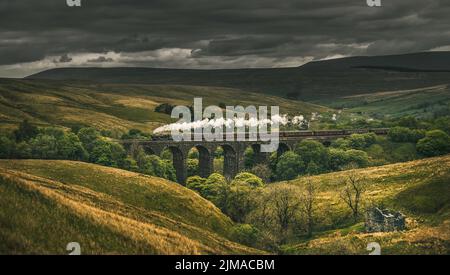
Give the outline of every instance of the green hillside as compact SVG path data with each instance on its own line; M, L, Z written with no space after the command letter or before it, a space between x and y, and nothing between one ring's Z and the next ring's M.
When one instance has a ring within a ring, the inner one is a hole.
M316 232L312 238L299 240L284 246L283 253L294 254L368 254L366 247L369 242L378 242L381 246L383 254L450 254L450 155L445 156L370 168L352 170L301 178L288 183L301 186L309 180L313 181L317 187ZM363 222L355 224L350 221L350 210L341 199L339 194L343 187L344 179L352 172L367 183L367 190L364 196L364 202L365 206L381 204L388 208L400 211L407 216L407 230L399 232L364 233L364 226Z
M209 202L193 192L175 183L161 179L116 169L78 162L64 161L42 161L38 160L22 161L1 160L0 168L0 252L10 254L67 254L66 245L70 242L80 242L82 254L252 254L261 252L229 241L226 237L233 223Z
M55 125L66 127L75 127L90 126L102 130L109 130L122 133L132 128L136 128L147 132L171 121L171 116L155 112L154 108L162 103L191 106L195 97L202 97L204 106L223 103L229 105L238 105L247 106L251 105L280 106L280 113L296 113L309 114L313 112L325 112L331 109L313 104L289 100L273 96L266 96L229 88L182 86L154 85L110 84L95 84L87 82L69 82L53 81L0 79L0 128L12 128L25 119L40 126Z
M450 113L450 91L449 84L408 90L381 91L370 94L361 94L350 96L346 96L331 100L321 100L317 102L334 108L347 108L346 112L357 113L362 113L370 116L379 117L398 117L410 115L422 118L433 118L433 115L438 116L446 115Z

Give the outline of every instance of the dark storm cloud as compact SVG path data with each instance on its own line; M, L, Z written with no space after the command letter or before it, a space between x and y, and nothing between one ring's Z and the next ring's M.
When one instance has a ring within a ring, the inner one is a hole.
M178 66L190 66L196 60L196 65L221 66L221 60L229 61L234 67L259 65L271 66L261 61L285 60L292 58L311 57L317 59L333 56L389 54L422 51L450 45L450 0L384 0L382 8L369 8L364 0L162 0L110 0L82 1L83 6L79 8L68 8L63 0L1 0L0 5L0 66L41 60L49 56L62 56L68 53L75 59L74 55L78 53L96 53L100 55L110 52L127 54L142 53L143 58L134 63L128 59L129 65L163 65ZM163 54L155 57L149 52L172 48L191 49L192 55L183 60L168 58ZM105 57L97 61L119 62Z

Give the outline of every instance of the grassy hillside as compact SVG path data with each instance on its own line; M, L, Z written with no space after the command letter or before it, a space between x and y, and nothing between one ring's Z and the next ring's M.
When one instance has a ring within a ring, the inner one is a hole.
M368 254L366 247L369 242L378 242L381 246L383 254L450 254L450 155L446 156L371 168L353 170L301 178L290 182L290 184L303 185L308 179L316 183L318 193L316 215L316 234L310 239L302 239L293 244L284 246L284 252L291 254ZM388 208L398 210L407 215L407 230L402 232L376 233L364 233L364 223L353 224L350 218L350 211L340 198L339 194L343 186L343 181L350 173L354 173L368 184L367 191L363 198L366 205L377 205L382 204Z
M78 80L88 80L104 83L165 84L226 87L280 96L285 96L289 93L298 93L298 98L305 101L320 100L358 94L366 94L380 91L413 89L421 87L427 87L449 83L450 69L449 63L450 57L450 52L427 52L413 54L367 57L354 57L311 62L300 67L290 68L207 70L173 69L139 68L60 68L45 71L28 77L33 79Z
M370 94L362 94L342 97L338 99L328 100L321 100L320 103L334 108L347 108L346 112L359 113L363 113L372 116L379 117L383 116L388 117L398 117L408 115L412 115L418 117L429 118L434 114L446 114L450 113L450 90L449 85L439 85L430 87L406 90L383 91Z
M92 126L99 129L110 130L122 133L132 128L140 129L147 132L161 125L172 121L169 115L154 112L154 108L161 103L192 106L194 97L202 97L205 105L224 103L230 105L240 105L244 106L253 105L280 106L280 113L301 113L306 114L328 111L328 108L298 101L292 101L272 96L265 96L234 89L211 87L177 86L102 84L96 84L84 82L68 82L33 80L22 80L0 79L0 128L12 128L25 118L31 122L42 126L52 124L66 127L81 126Z
M71 161L51 161L27 160L21 161L1 160L0 168L0 253L29 254L67 254L66 245L70 242L79 242L83 254L232 254L248 254L261 252L229 241L226 237L232 225L230 219L222 214L218 209L195 193L177 184L162 179L111 168Z

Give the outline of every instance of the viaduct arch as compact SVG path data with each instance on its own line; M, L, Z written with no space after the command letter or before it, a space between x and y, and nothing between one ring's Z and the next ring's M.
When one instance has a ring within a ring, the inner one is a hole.
M185 141L177 142L170 139L165 140L127 140L121 141L125 148L130 148L134 146L140 146L149 154L154 154L160 156L163 150L168 149L172 152L173 158L173 163L177 176L177 181L181 184L185 184L187 176L187 160L189 151L193 148L197 148L199 155L199 173L201 177L208 177L213 171L215 153L218 147L222 147L224 152L224 175L229 181L238 173L244 169L244 153L247 147L251 147L255 154L255 163L264 163L268 161L270 153L263 153L260 149L262 144L268 143L259 140L253 141ZM386 135L389 129L376 129L374 130L357 130L345 131L347 130L310 132L315 134L309 135L281 135L277 152L279 156L285 152L293 149L297 143L304 139L314 139L328 145L335 139L348 136L354 133L362 133L373 132L379 135Z

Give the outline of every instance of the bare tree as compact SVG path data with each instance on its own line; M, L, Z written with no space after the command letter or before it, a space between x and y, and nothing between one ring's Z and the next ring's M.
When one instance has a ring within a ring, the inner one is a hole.
M316 190L314 184L314 182L310 179L308 179L304 188L302 204L302 209L304 214L306 218L306 228L308 236L309 237L311 237L313 232L314 222L314 209L315 211Z
M345 186L341 192L340 196L342 199L348 206L351 209L354 220L356 222L359 216L360 206L362 202L363 195L366 189L366 185L362 178L360 178L355 172L351 172L348 176L344 181Z
M287 237L290 226L296 223L296 220L298 216L298 212L300 209L300 200L301 192L300 194L301 189L294 185L285 184L281 184L271 190L268 194L269 195L267 198L269 202L271 212L270 215L274 225L280 229L281 233L281 242L284 242Z

